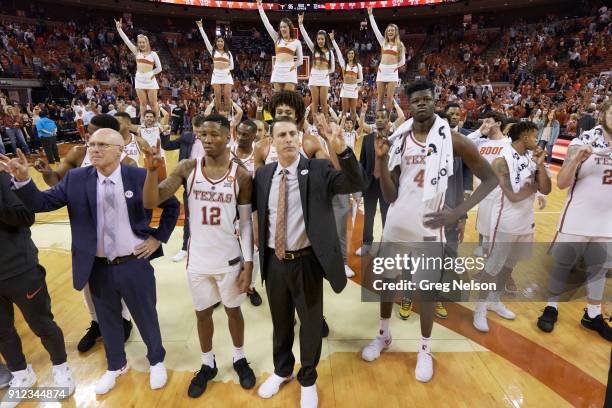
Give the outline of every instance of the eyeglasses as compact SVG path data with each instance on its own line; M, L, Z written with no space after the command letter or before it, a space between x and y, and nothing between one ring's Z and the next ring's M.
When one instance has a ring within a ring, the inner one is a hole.
M122 148L124 146L116 144L98 143L89 143L89 142L85 144L88 149L108 150L109 148L113 147L113 146Z

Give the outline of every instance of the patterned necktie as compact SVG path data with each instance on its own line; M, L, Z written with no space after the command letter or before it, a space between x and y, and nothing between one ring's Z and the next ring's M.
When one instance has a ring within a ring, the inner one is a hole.
M287 199L286 184L287 178L286 176L288 172L285 168L280 171L281 177L278 192L278 200L276 216L275 243L275 254L279 260L283 260L286 252L286 205Z
M116 219L115 198L114 190L115 186L113 181L107 178L103 181L104 186L103 201L103 212L104 216L103 233L104 253L107 258L112 261L116 258L115 223Z

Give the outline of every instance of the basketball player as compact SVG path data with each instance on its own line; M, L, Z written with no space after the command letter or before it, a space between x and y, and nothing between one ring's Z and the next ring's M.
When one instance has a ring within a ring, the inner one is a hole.
M397 116L394 122L390 122L388 129L389 135L394 133L396 129L398 129L406 120L405 114L397 102L393 99L393 107L395 108ZM358 119L359 128L363 127L363 131L367 134L374 131L371 125L367 124L364 119L365 119L365 109L362 109L361 115ZM377 112L386 110L390 120L391 110L383 107L377 110Z
M612 266L612 248L610 242L612 238L612 180L612 102L609 100L602 105L600 124L593 129L572 140L568 149L567 156L557 177L557 184L560 189L570 189L558 226L558 230L552 248L552 253L555 263L550 275L549 289L549 301L538 321L537 326L545 332L551 332L558 317L558 302L563 292L570 272L582 256L587 267L587 307L581 321L582 326L597 332L608 341L612 341L612 330L602 316L601 304L606 281L606 274Z
M164 131L157 121L155 113L151 110L144 111L144 126L139 126L137 131L139 136L146 141L149 146L153 147L161 143L161 136ZM163 181L166 177L165 151L160 147L160 154L163 160L163 164L160 168L158 172L161 181Z
M188 250L187 275L198 322L198 332L202 354L202 367L192 380L187 393L192 398L199 397L206 389L207 383L217 375L217 368L212 349L213 325L212 313L216 302L222 302L228 317L228 324L234 346L233 366L238 375L242 388L249 389L255 386L255 376L247 361L243 350L244 338L244 322L240 307L252 281L253 258L253 234L251 218L251 204L252 180L251 174L233 158L228 147L230 124L224 116L214 114L205 118L202 133L198 135L206 152L203 158L182 160L168 178L159 185L157 172L162 163L161 155L145 153L148 173L145 183L143 201L145 208L153 208L175 193L185 182L188 187L188 199L185 204L189 207L191 236ZM240 216L240 244L235 235L235 219Z
M267 136L268 128L268 126L266 122L262 120L254 120L257 126L257 131L256 135L255 140L256 143L263 139Z
M413 118L402 125L392 136L393 146L389 145L388 139L381 135L377 135L375 146L376 157L380 162L380 182L383 195L386 201L391 203L383 231L383 241L378 256L384 258L399 255L399 251L414 258L425 257L441 257L443 249L443 226L455 224L459 218L480 201L494 188L497 182L490 165L478 153L474 145L463 136L450 130L449 123L435 114L434 84L428 81L418 81L405 87ZM415 373L417 381L427 382L433 377L433 363L430 351L430 337L433 324L436 293L416 290L413 299L420 302L421 337ZM441 210L449 175L452 175L453 154L458 155L483 182L469 198L452 210ZM362 358L367 361L374 361L391 345L392 339L389 324L393 303L383 298L380 307L380 334L362 350ZM420 288L420 282L428 283L439 282L442 270L417 268L411 271L413 282ZM385 278L393 281L401 275L404 270L398 267L385 271Z
M120 129L119 131L123 137L125 145L124 151L127 157L131 158L136 163L140 163L140 155L143 150L150 147L146 141L139 135L131 134L130 129L132 128L131 117L126 112L117 112L114 116L118 121L120 125Z
M257 131L257 125L252 121L247 119L238 125L237 132L237 143L230 148L233 157L239 160L254 178L255 173L254 164L254 142ZM257 277L257 273L259 269L258 260L258 253L256 248L254 259L254 265L251 284L247 295L254 306L258 306L261 305L262 301L261 297L255 288Z
M473 324L476 329L482 332L488 332L487 310L493 311L504 319L513 320L517 316L500 301L500 294L518 261L531 258L531 244L534 240L535 222L534 206L536 191L546 195L551 192L551 181L545 167L545 152L537 143L537 125L531 122L519 122L510 129L509 134L512 144L503 147L501 156L494 159L491 165L499 180L499 194L491 204L489 231L486 235L490 240L488 247L489 254L481 280L485 282L495 282L497 289L487 293L482 291L474 312Z

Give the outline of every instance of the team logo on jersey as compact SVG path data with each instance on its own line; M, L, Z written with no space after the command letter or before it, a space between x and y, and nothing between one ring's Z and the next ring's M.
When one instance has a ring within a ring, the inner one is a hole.
M234 177L230 175L230 176L227 177L227 182L231 184L232 183L233 183L235 179Z
M434 143L430 143L427 148L427 156L429 156L432 154L437 154L437 147Z

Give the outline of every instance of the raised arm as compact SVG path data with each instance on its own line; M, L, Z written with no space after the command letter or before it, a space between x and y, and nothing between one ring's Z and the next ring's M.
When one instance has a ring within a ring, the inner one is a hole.
M159 184L158 173L158 169L161 164L162 160L158 153L146 151L145 154L145 165L147 168L147 175L145 181L143 192L143 206L147 209L151 209L155 208L161 203L172 197L179 188L184 184L195 165L196 160L190 159L185 159L179 162L171 174L163 181Z
M274 42L278 41L279 37L279 33L275 31L273 27L270 23L268 18L263 8L262 2L261 0L257 0L257 4L259 13L262 21L271 38L272 38Z
M332 44L334 48L338 61L340 67L344 70L346 66L343 56L339 47L335 39L332 39ZM333 32L329 35L333 37Z
M118 19L120 20L115 20L117 30L120 36L126 45L130 50L132 53L137 54L138 50L136 46L132 43L125 33L122 28L122 19Z
M235 111L234 117L231 124L232 128L236 128L240 123L242 119L243 115L243 110L237 103L233 101L232 105Z
M203 20L197 20L196 23L205 43L206 47L208 51L212 56L213 53L213 47L208 38L203 28L202 21Z
M394 98L393 101L394 106L397 114L397 118L395 122L394 123L395 129L398 129L400 125L404 123L406 119L404 113L402 109Z
M378 27L372 12L372 8L368 8L368 13L371 26L378 41L381 47L384 45L384 37L380 31Z
M314 53L314 44L308 34L303 24L304 14L304 13L298 14L298 18L299 28L304 40L312 53Z
M204 116L207 116L211 114L213 109L215 105L215 101L214 96L211 102L207 107L204 112Z

